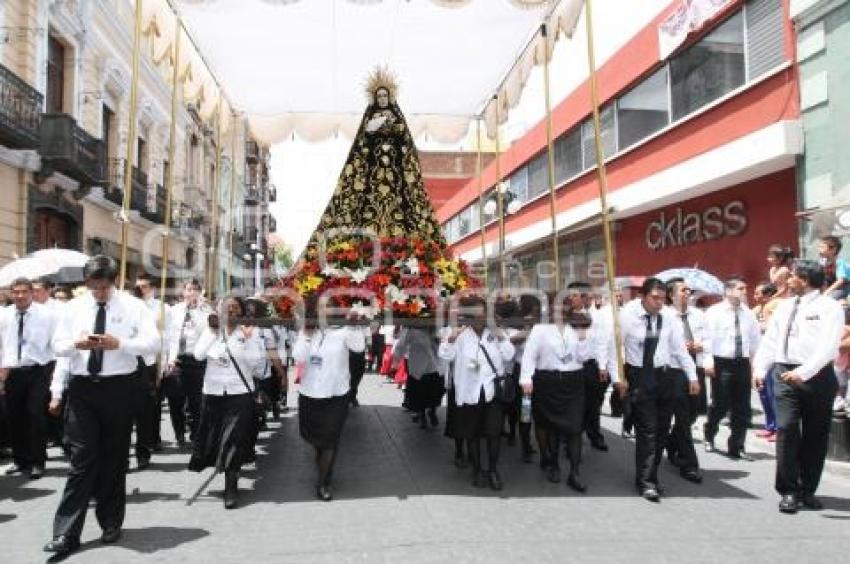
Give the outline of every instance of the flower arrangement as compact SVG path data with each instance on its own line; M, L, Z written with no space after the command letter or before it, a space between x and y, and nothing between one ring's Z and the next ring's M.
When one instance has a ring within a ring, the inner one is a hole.
M448 297L460 291L481 286L464 261L453 258L445 248L435 242L400 237L375 239L363 236L353 236L328 241L322 249L310 247L288 275L279 281L279 288L294 290L306 303L323 295L329 296L328 304L335 307L349 309L369 319L375 318L383 311L390 309L396 317L426 317L434 314L439 298ZM292 292L284 292L272 300L276 311L281 318L293 317L297 300Z

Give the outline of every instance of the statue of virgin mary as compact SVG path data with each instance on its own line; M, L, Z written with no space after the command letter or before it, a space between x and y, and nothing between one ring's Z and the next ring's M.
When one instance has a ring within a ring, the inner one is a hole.
M396 100L398 88L393 76L384 68L377 68L369 78L366 89L369 102L330 202L322 216L310 243L315 243L318 233L340 228L353 228L367 230L380 237L402 237L435 242L444 248L445 242L423 184L419 159L413 138Z

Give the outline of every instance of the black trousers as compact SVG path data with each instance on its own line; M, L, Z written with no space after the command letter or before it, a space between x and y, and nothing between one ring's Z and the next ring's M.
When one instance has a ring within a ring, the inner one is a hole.
M357 399L358 390L366 369L366 356L365 351L360 353L353 352L349 352L350 391L350 397L352 401Z
M778 375L797 367L793 365L776 365L770 377L774 378L777 418L777 439L776 443L777 465L775 487L779 494L813 493L817 490L827 454L833 402L837 388L837 382L831 362L815 376L797 387L779 380Z
M626 371L629 387L629 408L634 422L636 441L636 475L635 480L638 487L655 487L658 483L658 469L670 429L675 393L675 376L663 369L654 369L655 383L653 387L641 374L641 368L626 365Z
M708 391L706 383L706 378L705 371L702 367L697 367L697 375L700 386L699 394L695 396L689 396L690 400L689 400L691 412L691 424L695 423L699 415L706 415L708 411Z
M185 435L185 405L186 399L182 384L181 378L177 375L164 375L157 391L157 420L161 420L162 406L163 401L168 401L169 411L169 415L174 433L176 439L182 439ZM161 442L161 425L157 425L155 429L157 442Z
M378 333L372 335L370 346L371 355L371 359L368 367L370 371L378 371L381 365L382 360L385 348L385 335Z
M583 422L583 429L592 444L604 443L604 437L601 431L601 425L600 421L602 404L604 403L605 394L608 387L608 381L600 382L599 378L600 372L599 367L596 360L590 360L584 363L585 393L584 411Z
M126 476L133 410L135 402L133 397L139 387L132 374L101 378L98 382L86 377L71 377L68 390L65 429L65 440L70 453L70 465L65 486L54 521L53 534L78 538L81 534L90 500L94 498L96 502L96 517L102 529L121 527L124 519L126 500Z
M708 411L708 417L705 427L706 440L713 441L718 431L720 422L726 414L730 412L730 428L731 432L728 444L728 450L733 453L743 449L745 442L747 429L751 415L752 378L750 360L746 358L740 359L727 359L714 357L715 375L712 381L712 399Z
M158 443L159 431L159 419L161 415L161 410L156 388L157 372L157 365L147 366L140 360L138 374L136 378L137 388L134 399L136 400L134 421L136 435L135 452L137 459L150 459L153 447Z
M47 424L47 407L49 400L49 376L46 365L25 368L11 369L6 384L6 401L8 410L10 435L14 461L19 467L26 468L36 465L44 466L46 460Z
M190 356L185 355L178 358L177 362L180 372L180 377L184 399L180 411L180 419L177 424L183 430L188 422L191 441L195 438L200 421L201 413L203 380L207 362L199 362Z
M668 452L673 456L677 457L681 464L680 468L682 472L695 470L699 469L699 461L694 446L691 428L692 422L695 418L692 401L696 396L689 396L689 381L685 372L677 369L668 369L674 379L673 386L673 425L667 443Z

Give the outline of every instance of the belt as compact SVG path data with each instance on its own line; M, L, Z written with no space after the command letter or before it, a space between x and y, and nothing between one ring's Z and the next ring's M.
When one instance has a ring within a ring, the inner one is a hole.
M583 374L585 370L581 369L570 371L546 370L536 370L534 375L537 376L549 377L553 376L558 377L575 377Z
M70 379L94 384L98 384L113 381L120 381L127 377L133 377L137 375L137 372L127 373L129 374L108 375L108 376L84 374L72 375Z
M626 364L625 367L626 371L630 371L641 372L644 370L643 367ZM654 367L652 372L659 373L663 373L670 369L670 367L666 365L661 367Z
M718 361L732 363L741 363L746 361L750 361L748 357L733 358L714 356L715 360Z

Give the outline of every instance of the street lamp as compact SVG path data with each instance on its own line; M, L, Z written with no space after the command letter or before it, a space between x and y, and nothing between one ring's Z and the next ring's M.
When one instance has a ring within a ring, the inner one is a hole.
M504 182L500 182L489 196L484 205L483 210L486 215L497 215L499 222L499 258L500 286L504 288L506 279L505 264L504 258L506 234L505 227L505 220L506 216L515 214L521 209L522 203L517 195L509 190L508 184Z

